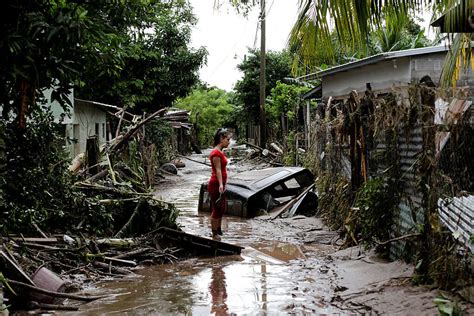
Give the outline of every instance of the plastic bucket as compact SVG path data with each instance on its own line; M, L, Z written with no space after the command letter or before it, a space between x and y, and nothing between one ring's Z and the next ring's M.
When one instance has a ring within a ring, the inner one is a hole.
M32 279L33 283L38 287L48 291L57 292L64 292L66 286L66 282L53 272L48 269L44 267L41 267L33 274ZM47 303L49 304L61 302L62 298L57 298L44 294L35 291L31 291L30 296L31 300L43 303Z

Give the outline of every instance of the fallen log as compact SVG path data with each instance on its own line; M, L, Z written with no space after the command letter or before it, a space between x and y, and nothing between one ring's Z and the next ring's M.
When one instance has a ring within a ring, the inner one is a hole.
M95 241L97 245L102 245L110 247L119 248L130 248L139 244L133 239L129 238L125 239L113 238L106 238L104 239L99 239Z
M176 156L181 157L191 161L205 165L209 167L211 167L211 165L205 162L203 162L193 159L190 158L182 155L178 155Z
M122 264L134 267L138 266L137 265L136 261L119 259L112 257L104 256L103 254L90 254L86 254L87 259L88 258L100 258L108 261Z
M47 238L49 237L38 227L36 223L32 223L32 226L39 232L42 237Z
M29 283L29 284L34 285L34 283L31 279L23 270L15 259L10 253L7 248L4 248L7 253L6 253L2 250L0 250L0 256L4 258L15 270L23 279Z
M21 245L30 246L28 247L38 248L46 250L55 251L73 252L77 251L73 249L63 248L62 248L51 246L40 244L28 242L25 242Z
M38 287L33 285L31 285L18 281L17 281L10 279L6 279L9 284L15 285L26 288L33 291L50 296L60 298L64 298L81 301L85 301L88 302L103 298L108 297L108 295L94 296L84 296L67 293L62 293L49 291Z
M107 176L109 172L109 170L107 169L105 169L99 172L84 181L90 182L94 182Z
M121 149L129 140L135 133L139 131L140 128L151 120L158 115L166 110L166 108L157 111L146 118L139 122L134 126L116 143L110 147L109 153L112 153Z
M99 268L106 269L111 273L113 272L114 273L124 275L132 274L133 272L129 270L122 268L117 267L110 264L94 261L93 264L94 266Z
M247 146L252 147L258 150L263 154L261 155L267 156L263 153L269 154L274 157L276 157L278 156L274 153L270 151L267 150L269 149L265 149L256 145L246 142L243 143L247 145Z
M8 237L12 240L16 241L20 241L36 243L42 244L43 243L48 244L53 243L57 243L59 239L55 238L51 238L45 237L47 238L28 237L15 237L11 236L13 237Z
M136 265L138 264L134 261L130 260L118 259L113 257L109 257L105 256L104 259L109 261L118 263L134 267L138 266Z
M279 153L279 154L283 155L283 150L274 143L272 143L269 145Z
M130 257L141 254L147 252L151 250L155 250L152 248L142 248L135 250L117 255L111 258L118 259L120 259Z

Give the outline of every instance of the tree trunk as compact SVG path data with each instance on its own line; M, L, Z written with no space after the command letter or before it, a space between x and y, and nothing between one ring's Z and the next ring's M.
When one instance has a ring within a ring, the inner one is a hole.
M18 115L18 127L19 131L21 131L25 130L26 126L26 118L28 111L28 106L31 100L31 86L29 82L25 80L22 80L19 84L19 89L18 87L19 92Z

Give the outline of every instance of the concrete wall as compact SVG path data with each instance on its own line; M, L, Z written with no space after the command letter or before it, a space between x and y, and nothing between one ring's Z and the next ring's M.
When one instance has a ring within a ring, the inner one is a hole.
M347 71L337 73L325 76L322 81L322 86L323 98L327 98L330 96L336 96L347 95L353 90L361 92L366 90L366 83L371 83L372 89L375 90L389 88L394 85L405 85L409 83L411 74L409 57L405 57L397 60L385 60L378 63L364 66L365 67L351 69Z
M412 82L418 82L420 78L425 75L429 75L432 79L436 85L439 85L440 78L443 65L446 57L446 52L440 53L415 56L411 57L411 74ZM470 86L472 92L474 88L474 76L472 67L468 67L468 69L462 70L461 73L460 78L457 83L458 87Z
M444 51L443 53L439 53L427 55L420 55L411 57L411 66L410 64L411 76L412 82L419 82L419 79L426 75L429 75L435 84L438 85L440 80L441 71L443 66L446 55Z

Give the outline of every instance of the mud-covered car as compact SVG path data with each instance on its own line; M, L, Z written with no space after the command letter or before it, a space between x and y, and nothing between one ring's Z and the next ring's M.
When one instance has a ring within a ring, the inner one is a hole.
M291 204L293 209L293 213L304 214L314 214L317 208L317 195L308 189L314 185L314 175L307 169L299 167L277 167L258 170L248 171L229 176L226 188L227 206L227 210L226 214L246 218L250 218L277 210ZM210 212L210 206L209 195L207 189L207 183L202 183L200 190L198 212Z

